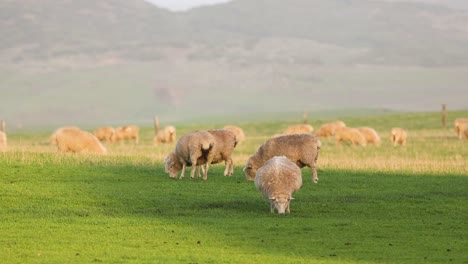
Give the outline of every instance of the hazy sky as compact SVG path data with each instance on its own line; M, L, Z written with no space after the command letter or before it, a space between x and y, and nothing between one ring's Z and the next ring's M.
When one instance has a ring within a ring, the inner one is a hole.
M187 10L194 7L202 5L208 5L220 3L228 2L231 0L147 0L145 1L151 2L159 6L160 7L166 8L173 11L182 11Z

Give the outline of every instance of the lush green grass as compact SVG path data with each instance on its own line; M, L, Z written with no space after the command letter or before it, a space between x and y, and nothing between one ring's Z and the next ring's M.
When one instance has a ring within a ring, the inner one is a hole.
M208 181L196 180L171 180L165 172L161 160L174 145L155 147L150 145L151 128L142 129L142 144L134 146L128 144L109 146L110 155L104 157L91 155L58 155L46 144L48 133L16 134L9 138L10 150L0 155L0 257L3 263L62 263L66 262L151 263L420 263L468 263L468 231L468 172L468 144L456 139L453 131L438 128L429 120L436 120L437 114L426 113L397 116L382 116L383 122L375 125L381 134L398 121L412 132L407 147L393 148L383 134L383 146L360 148L334 145L333 141L325 140L319 160L319 185L312 184L310 169L303 169L304 185L294 196L290 215L282 216L270 213L268 203L255 188L252 182L247 182L241 169L244 161L267 137L293 122L250 123L243 125L249 138L235 150L236 167L234 177L222 177L223 165L214 165L210 171ZM351 125L370 124L379 118L343 119ZM178 131L180 135L196 127L182 125ZM467 111L451 114L466 116ZM417 122L423 116L428 122Z

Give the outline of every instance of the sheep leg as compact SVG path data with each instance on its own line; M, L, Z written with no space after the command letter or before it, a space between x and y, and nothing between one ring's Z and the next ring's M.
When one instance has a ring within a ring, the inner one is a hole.
M274 202L270 201L270 212L273 213L274 213L274 207L275 209Z
M191 158L192 167L190 175L190 179L194 179L195 173L196 168L197 170L197 158L193 156Z
M229 176L232 176L233 174L233 169L234 171L233 166L233 161L231 157L230 159L229 174Z
M209 156L211 157L208 157L206 164L206 169L203 175L203 180L207 180L207 176L209 168L209 166L213 160L213 155Z
M182 164L182 169L179 179L183 179L184 177L185 172L186 164L184 161Z
M225 169L223 175L226 176L230 173L229 172L230 164L228 160L226 158L225 163Z

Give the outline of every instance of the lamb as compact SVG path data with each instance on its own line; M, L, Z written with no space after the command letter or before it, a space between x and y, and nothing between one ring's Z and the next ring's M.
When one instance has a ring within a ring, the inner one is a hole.
M357 129L355 128L343 127L336 130L335 133L336 144L338 145L342 142L349 142L353 145L366 146L366 139L364 135Z
M456 133L459 138L460 139L466 138L464 136L463 130L461 130L461 127L468 123L468 119L466 118L458 118L454 121L454 125L455 131Z
M111 141L113 143L117 141L126 140L134 140L135 144L139 144L139 127L138 127L134 125L127 125L129 126L125 126L116 128L114 133L112 134Z
M308 134L312 133L314 129L313 128L311 125L307 124L301 124L299 125L293 125L288 127L288 128L282 133L286 135L295 134Z
M160 143L172 143L176 141L176 128L173 126L167 126L162 129L159 129L153 139L153 141L154 145L158 145Z
M398 145L397 144L401 145L405 145L406 143L407 137L407 133L404 129L397 127L391 129L391 140L394 146Z
M179 171L181 171L179 179L183 179L185 172L185 168L188 166L192 166L190 178L193 179L198 165L202 165L205 164L205 170L203 173L203 179L207 181L207 175L209 167L213 160L216 150L216 141L212 134L206 131L194 131L182 136L178 141L174 152L169 153L164 162L165 164L165 170L171 178L176 178ZM198 163L199 159L205 163Z
M1 131L0 132L0 151L3 151L7 149L7 136L5 132Z
M312 179L314 183L318 183L317 168L316 170L318 156L321 145L320 140L313 134L296 134L292 135L285 135L269 139L248 159L244 168L244 172L247 180L254 180L257 170L268 160L275 156L285 156L295 163L298 167L302 168L306 166L312 169Z
M64 130L76 130L80 131L81 129L79 127L73 126L64 126L66 127L57 128L59 129L55 130L49 138L49 143L52 145L56 145L57 143L57 132Z
M367 142L367 144L379 145L381 144L381 140L379 135L378 134L373 128L367 127L361 127L357 128L364 136Z
M245 134L242 128L241 128L237 126L231 125L227 125L222 128L229 131L230 131L234 133L236 137L236 139L238 143L239 144L244 141L245 141Z
M53 136L56 142L57 148L59 152L87 153L107 154L107 150L94 135L86 131L81 130L73 127L64 127L56 130Z
M112 135L115 133L115 129L112 127L103 127L96 129L93 133L100 141L104 141L111 142Z
M302 177L300 168L294 163L284 156L275 156L269 160L261 167L257 170L255 178L255 187L262 193L264 197L270 201L270 209L271 213L274 213L275 207L279 214L290 213L290 201L295 198L291 195L302 187Z
M317 136L320 137L326 137L335 136L335 133L337 129L341 128L346 127L346 124L343 122L339 120L336 121L322 125L316 133Z
M216 164L225 161L225 165L224 176L232 176L234 167L232 158L231 156L233 151L237 144L236 135L232 132L227 130L221 129L214 130L208 130L209 133L215 138L216 142L216 148L214 154L213 160L212 160L211 164ZM204 156L198 159L197 164L203 164L207 162L204 160Z

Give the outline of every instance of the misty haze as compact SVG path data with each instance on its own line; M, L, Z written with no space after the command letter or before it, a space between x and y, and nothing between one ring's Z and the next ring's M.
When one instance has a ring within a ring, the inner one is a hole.
M149 125L155 113L164 121L199 120L224 117L241 120L263 115L310 112L316 118L329 113L377 113L397 111L438 111L443 103L451 110L468 108L468 5L466 1L317 0L267 1L237 0L217 5L202 6L183 12L172 12L145 1L110 0L92 1L69 1L39 0L35 1L1 1L0 30L3 36L0 40L0 90L1 94L0 119L6 119L12 129L40 126L75 124L91 125L130 122Z

